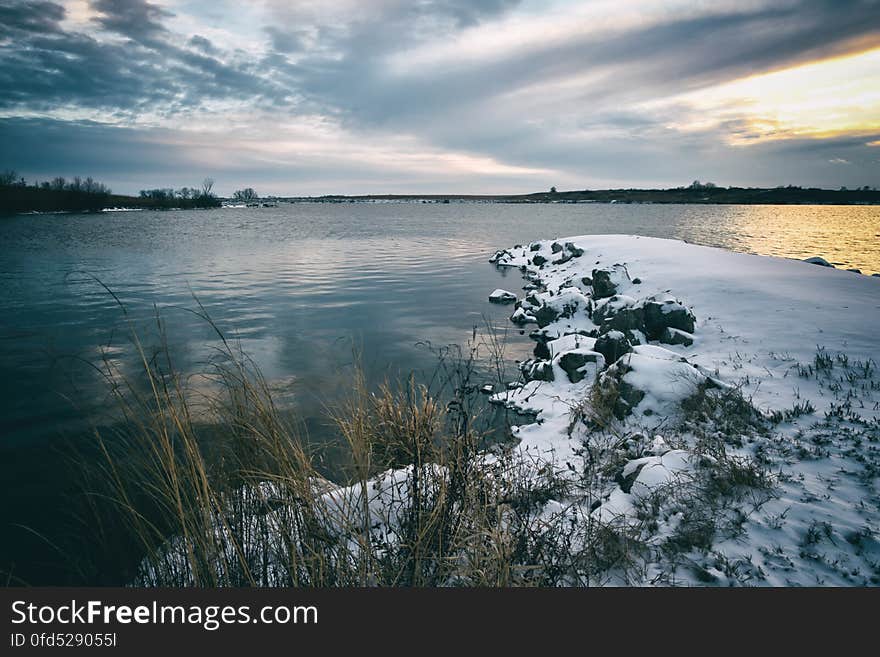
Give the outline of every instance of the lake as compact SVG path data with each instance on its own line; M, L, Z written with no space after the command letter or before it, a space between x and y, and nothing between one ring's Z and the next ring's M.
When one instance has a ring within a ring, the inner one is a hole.
M537 239L580 234L628 233L672 238L739 251L796 258L819 255L843 268L858 268L867 274L880 271L880 208L867 206L758 206L579 204L302 203L269 208L17 216L0 219L0 389L4 401L0 424L0 484L2 491L0 569L31 583L77 581L62 568L45 541L16 525L25 524L48 537L56 537L70 489L63 459L53 448L67 440L82 440L91 426L108 421L108 386L92 365L108 357L124 371L136 371L127 327L134 326L150 349L159 344L154 318L160 314L176 368L184 372L202 371L218 339L211 326L191 312L200 302L223 333L236 339L262 370L284 408L299 419L316 441L333 439L324 410L350 391L354 352L359 353L370 385L411 372L429 378L437 359L426 345L465 344L475 327L488 323L508 330L506 355L512 379L515 360L528 356L533 344L506 321L511 309L487 303L487 294L499 286L517 292L522 284L517 271L497 270L486 261L494 250Z

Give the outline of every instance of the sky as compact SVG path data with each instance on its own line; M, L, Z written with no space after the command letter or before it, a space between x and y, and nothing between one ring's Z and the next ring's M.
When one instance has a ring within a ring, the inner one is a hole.
M29 180L78 175L95 177L122 194L146 188L193 186L212 176L221 195L249 185L262 194L299 195L382 193L504 193L618 187L676 187L697 179L727 186L880 186L880 0L592 0L337 0L0 0L0 169L14 169Z

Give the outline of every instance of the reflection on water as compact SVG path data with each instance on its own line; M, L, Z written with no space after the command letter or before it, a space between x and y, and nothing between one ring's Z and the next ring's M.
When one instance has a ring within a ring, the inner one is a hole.
M186 371L198 369L210 354L212 329L185 309L195 307L194 295L223 330L238 339L271 380L286 380L302 415L322 414L323 404L336 398L348 382L340 373L350 364L353 345L363 349L371 378L432 366L432 357L415 343L461 343L484 315L504 327L507 310L486 303L486 293L497 286L519 288L517 272L506 282L485 260L497 248L538 238L587 233L630 233L675 238L747 252L802 258L818 254L837 264L870 273L880 271L880 208L861 206L486 205L454 204L301 204L270 208L180 212L23 216L0 220L0 380L6 411L0 419L4 444L54 434L89 416L102 400L94 373L78 365L80 360L94 361L100 348L121 351L128 330L115 299L93 280L95 276L111 288L126 307L135 326L150 332L155 306L164 319L176 364ZM513 332L510 356L517 358L529 350L528 340Z
M742 251L800 258L818 254L843 267L856 267L867 273L880 271L880 208L861 206L672 206L650 205L302 204L274 208L217 210L200 212L123 213L92 216L56 215L7 218L0 221L0 283L5 291L0 303L0 389L6 402L0 427L5 444L53 433L84 417L99 395L78 360L94 360L99 347L120 349L127 330L117 303L92 277L108 285L126 306L136 327L150 327L155 306L167 323L167 332L178 367L196 369L210 355L211 328L183 308L194 308L194 295L223 330L239 339L270 379L285 379L301 399L300 412L308 415L336 397L346 382L338 373L350 362L353 344L363 348L372 377L430 366L430 357L416 342L462 342L484 314L503 326L507 310L485 303L486 292L498 286L519 287L516 271L504 283L485 259L495 248L543 237L587 233L631 233L675 238ZM512 357L528 350L528 340L513 335Z
M486 260L495 249L536 239L577 234L629 233L674 238L741 251L799 258L815 255L869 273L880 271L880 208L820 206L502 205L452 204L299 204L267 208L200 211L28 216L0 218L0 393L5 401L0 422L0 485L8 508L48 487L34 458L44 458L46 441L80 431L102 420L108 393L99 375L89 365L105 354L129 374L138 371L127 344L128 325L115 299L94 281L95 276L114 291L151 351L159 347L154 314L161 314L175 365L184 372L203 371L217 339L210 326L187 310L195 308L194 295L224 332L237 338L284 401L318 438L325 431L324 407L349 391L353 348L361 350L370 383L400 373L432 370L436 359L419 342L462 344L484 319L506 328L509 309L488 304L485 296L497 286L517 290L522 284L517 271L496 271ZM511 329L507 355L511 361L526 355L532 346L527 337Z

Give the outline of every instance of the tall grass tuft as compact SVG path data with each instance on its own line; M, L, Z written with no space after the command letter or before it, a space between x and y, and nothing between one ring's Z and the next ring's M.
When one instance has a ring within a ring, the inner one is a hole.
M561 557L553 556L552 541L560 552L569 545L538 530L530 500L547 500L547 487L509 446L487 450L486 422L479 421L482 407L474 370L486 344L499 366L499 337L481 343L475 332L468 349L440 349L439 396L412 378L369 390L361 368L356 368L351 398L328 413L351 452L345 480L334 484L320 474L308 444L274 404L270 388L253 362L217 329L219 340L208 373L186 378L176 371L163 336L160 347L150 354L133 330L132 339L142 376L126 375L117 360L105 358L101 367L124 421L112 433L96 429L95 437L102 459L90 469L89 488L96 542L120 546L134 555L128 580L135 585L160 586L498 586L558 583Z

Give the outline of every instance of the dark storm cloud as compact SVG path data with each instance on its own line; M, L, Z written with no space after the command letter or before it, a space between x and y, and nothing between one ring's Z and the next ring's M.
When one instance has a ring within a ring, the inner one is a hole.
M155 4L141 0L92 0L91 5L100 15L95 22L103 29L123 35L135 41L150 43L167 31L161 21L174 15Z
M3 8L5 29L13 33L11 38L0 42L0 85L5 91L0 97L0 108L8 111L16 109L47 111L58 108L98 109L121 116L136 117L141 114L168 115L197 108L212 99L253 99L257 102L275 102L286 97L286 91L277 88L271 81L259 81L260 68L250 61L226 62L217 57L219 51L207 38L195 36L188 40L189 47L177 47L158 20L169 15L149 3L115 0L94 3L104 14L98 19L102 26L127 37L132 41L106 40L77 31L64 31L58 23L64 16L64 9L51 3L17 3Z
M48 33L60 31L60 22L65 16L65 11L63 7L53 2L42 0L33 1L29 0L11 0L0 7L0 38L7 38L18 32L41 32Z
M15 168L32 176L48 178L53 175L89 175L105 177L121 171L153 175L162 171L163 167L192 166L191 161L184 150L178 148L168 134L161 131L149 133L138 129L117 127L89 121L63 121L43 119L7 118L0 121L0 168Z

